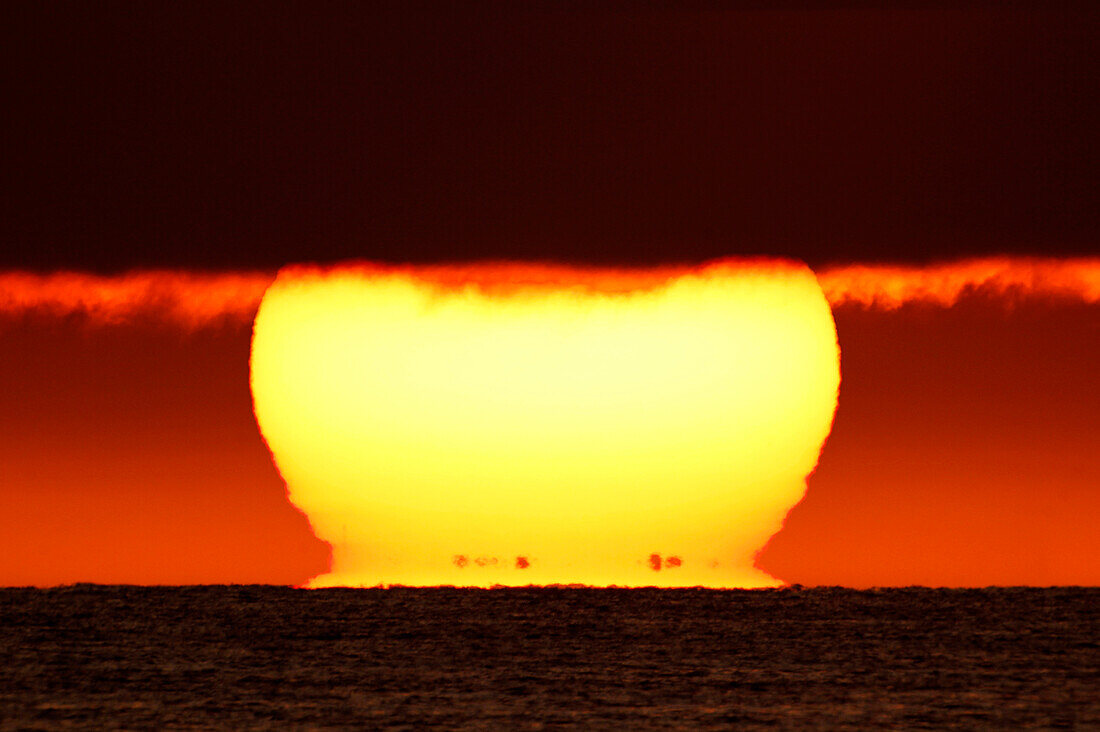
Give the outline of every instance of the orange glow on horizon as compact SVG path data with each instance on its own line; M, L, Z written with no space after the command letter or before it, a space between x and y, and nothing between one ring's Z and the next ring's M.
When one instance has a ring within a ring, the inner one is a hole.
M754 563L774 577L807 585L1097 584L1100 546L1086 520L1100 505L1093 489L1100 467L1089 441L1096 433L1097 312L1096 259L1054 260L1016 257L920 266L852 265L823 269L816 275L832 303L845 359L841 411L804 498ZM0 273L4 445L2 584L256 582L299 585L330 567L331 551L287 499L284 483L259 437L247 383L251 324L273 273L160 271L112 275ZM581 303L660 294L672 280L701 271L692 267L604 270L542 265L370 266L376 278L409 278L443 304L455 296L502 309L541 292ZM494 557L468 545L449 558L465 565L458 582L507 573L532 578L541 561L531 553ZM682 581L695 563L681 549L654 543L638 558L643 583ZM330 277L333 268L293 267L294 273ZM342 526L321 534L331 545L343 542Z
M264 296L256 317L251 356L251 382L257 420L295 504L307 514L318 536L333 545L333 569L312 585L499 585L555 584L750 587L781 584L753 566L754 556L802 496L832 422L839 381L838 346L830 309L813 273L803 265L781 261L725 262L689 268L619 270L507 264L417 267L356 266L284 268Z

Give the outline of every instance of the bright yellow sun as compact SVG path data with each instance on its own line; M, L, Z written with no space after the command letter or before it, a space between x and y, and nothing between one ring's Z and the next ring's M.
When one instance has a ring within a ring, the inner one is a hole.
M307 514L318 536L333 545L333 568L313 585L495 585L560 584L752 587L779 583L753 566L753 558L801 496L832 422L839 380L839 352L830 308L812 272L798 263L723 261L691 269L603 270L509 264L406 268L359 264L327 268L285 267L263 297L253 331L251 380L256 416L294 503Z

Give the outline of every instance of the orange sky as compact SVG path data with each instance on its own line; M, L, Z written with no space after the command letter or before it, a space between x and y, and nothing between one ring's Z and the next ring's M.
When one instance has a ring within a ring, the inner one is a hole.
M79 316L62 320L46 316L8 319L0 327L5 356L0 359L0 414L0 584L53 584L79 581L148 583L299 582L327 566L327 547L312 537L305 519L285 501L283 485L255 426L248 387L249 325L242 323L186 333L174 326L147 322L107 327L92 326Z
M869 585L1099 584L1100 542L1090 523L1100 510L1100 389L1100 309L1086 276L1073 288L1040 286L1038 294L1020 298L1021 290L989 284L975 292L959 288L948 300L866 308L854 298L832 297L842 353L842 385L836 422L806 496L758 559L759 567L791 583ZM269 274L219 275L228 289L201 282L207 299L194 300L158 285L129 293L127 302L157 300L156 308L116 307L112 318L81 300L15 300L10 275L0 274L0 384L0 584L52 584L78 581L156 583L249 582L300 583L327 568L328 551L289 502L254 422L247 385L251 309ZM45 292L44 282L24 282L24 293ZM180 310L176 301L208 304ZM830 272L820 274L828 293Z
M999 299L971 295L949 309L915 304L891 312L846 306L833 309L842 350L842 383L836 422L804 501L789 514L786 525L757 559L762 567L794 583L862 586L877 585L1100 584L1100 537L1093 525L1100 512L1100 388L1100 307L1069 300L1028 300L1007 306Z

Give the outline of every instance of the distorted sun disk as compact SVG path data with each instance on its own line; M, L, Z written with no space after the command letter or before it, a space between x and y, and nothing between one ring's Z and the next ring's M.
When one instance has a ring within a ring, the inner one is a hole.
M586 585L752 587L781 584L754 566L754 557L800 498L832 424L839 382L839 352L831 310L812 271L797 262L753 260L659 269L601 269L507 263L419 267L360 264L284 268L266 292L255 320L251 358L251 383L256 417L293 502L307 515L317 535L334 548L331 571L312 580L312 586L582 584Z

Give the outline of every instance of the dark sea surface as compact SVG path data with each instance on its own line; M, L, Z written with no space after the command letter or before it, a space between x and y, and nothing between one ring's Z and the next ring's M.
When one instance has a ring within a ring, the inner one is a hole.
M781 725L794 728L1100 728L1100 588L942 590L917 588L859 591L831 588L749 591L539 588L490 590L436 589L298 590L264 586L136 587L76 586L46 590L0 589L0 716L3 728L424 727L504 729L554 727L629 729L656 727L719 728Z

